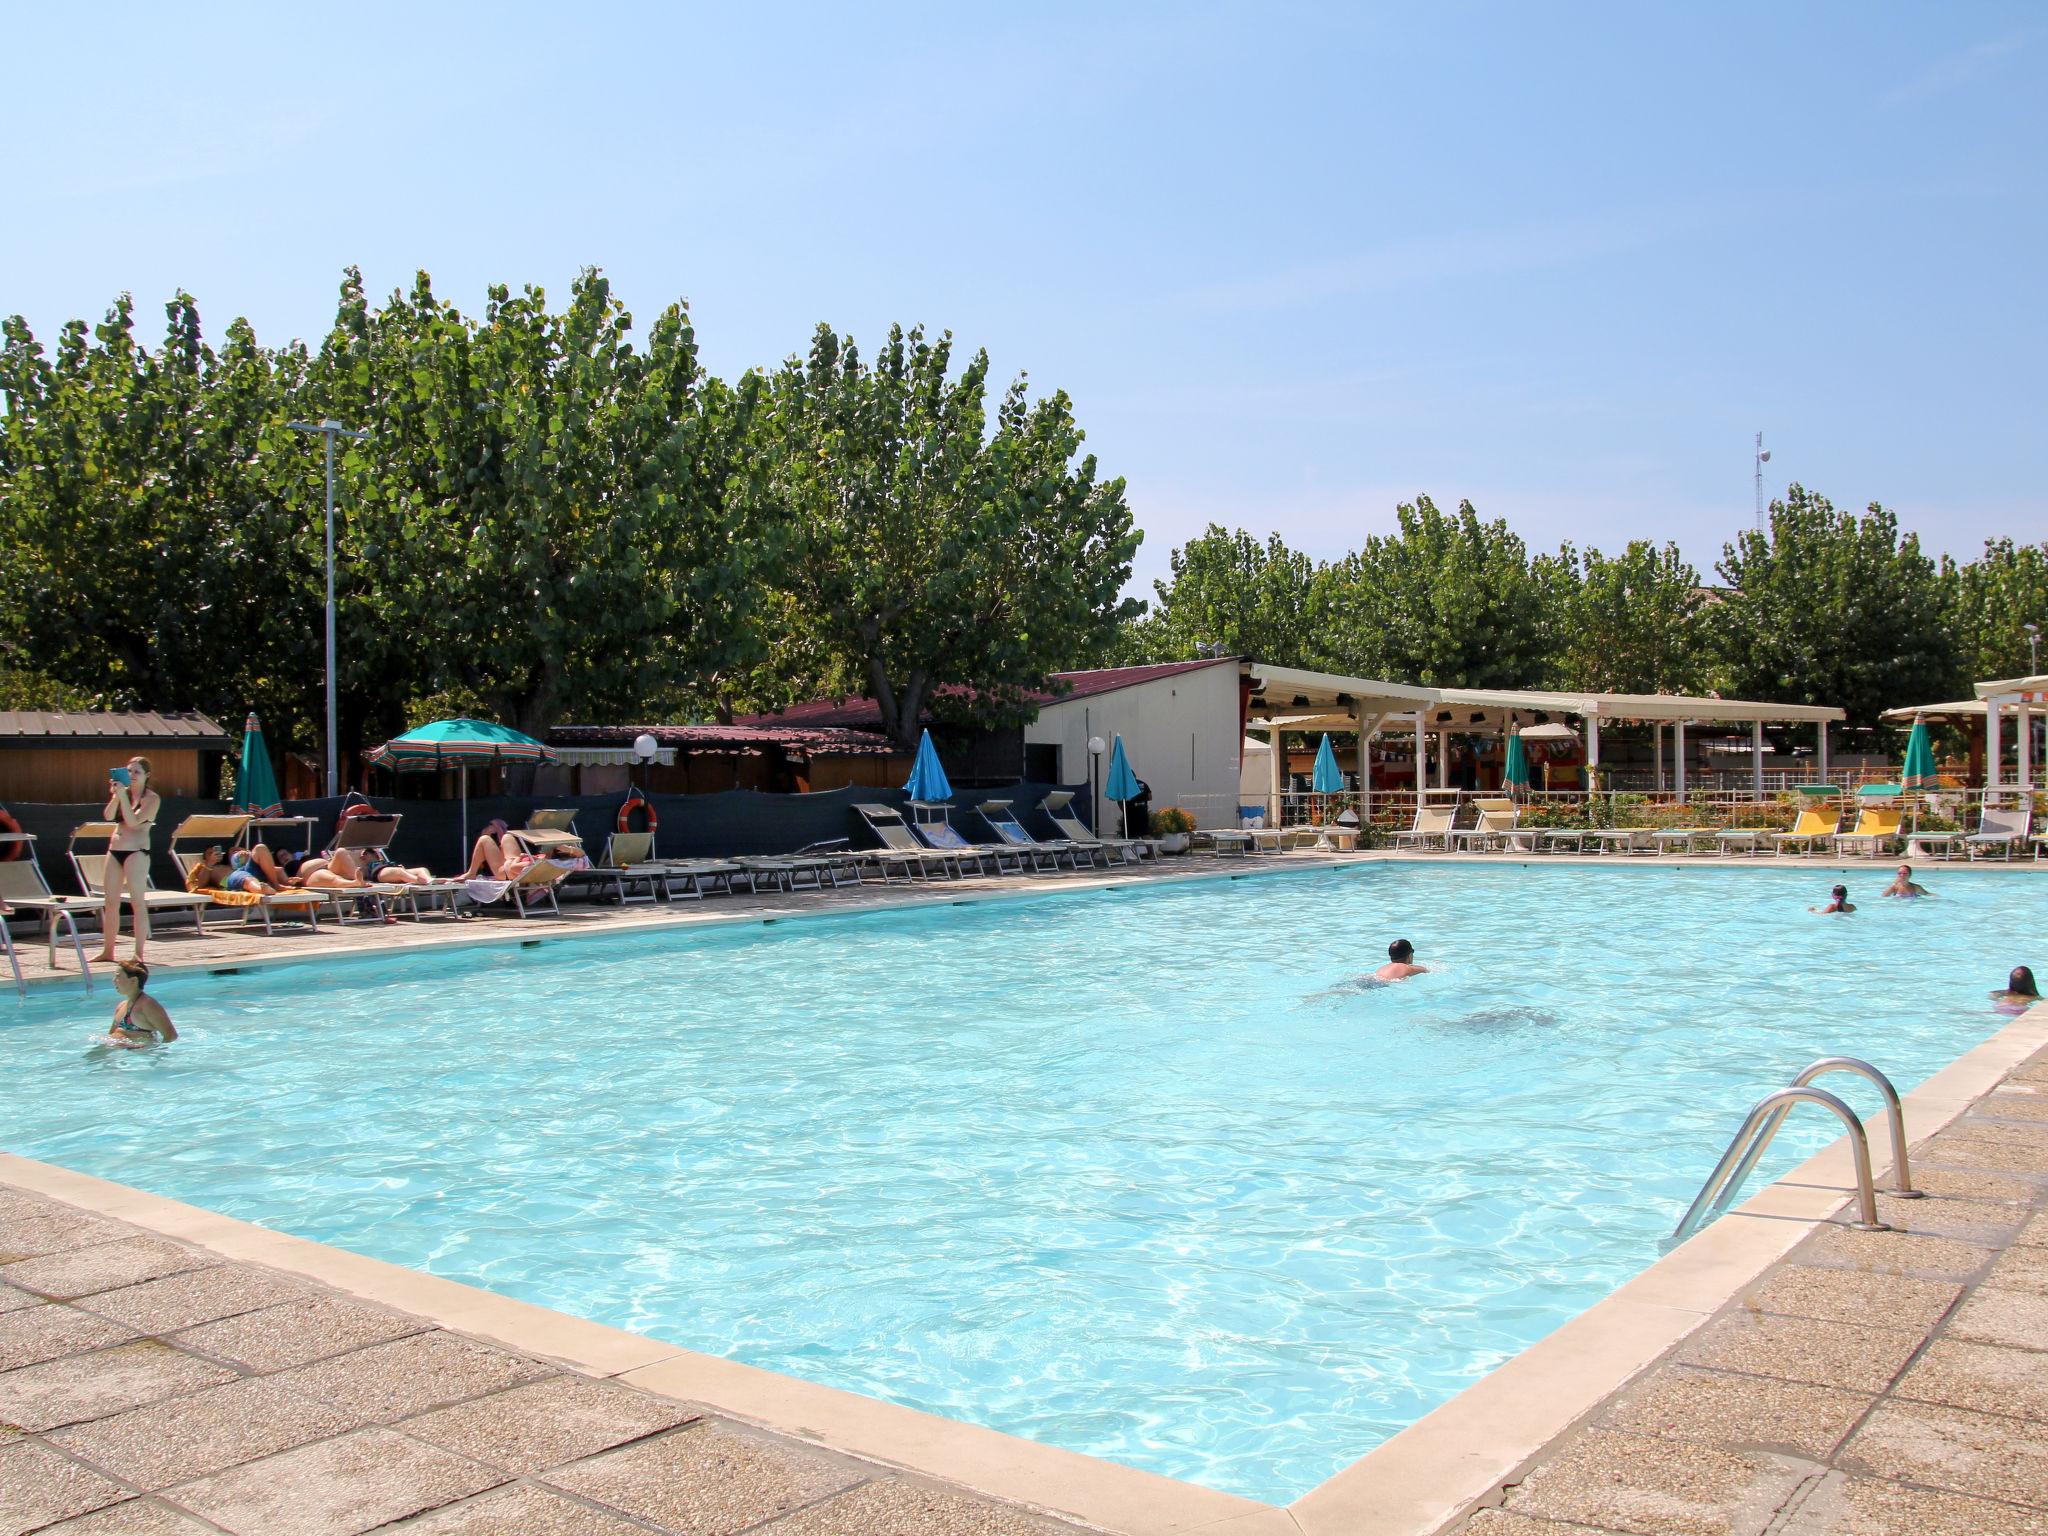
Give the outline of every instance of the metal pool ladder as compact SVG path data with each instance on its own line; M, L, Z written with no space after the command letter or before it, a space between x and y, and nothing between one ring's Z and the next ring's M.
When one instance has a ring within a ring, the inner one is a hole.
M1847 1127L1855 1166L1860 1219L1851 1225L1865 1231L1892 1230L1878 1218L1866 1133L1854 1110L1838 1096L1808 1085L1829 1072L1851 1072L1875 1084L1884 1097L1892 1147L1894 1198L1919 1198L1924 1192L1912 1188L1901 1102L1894 1086L1882 1071L1857 1057L1833 1056L1815 1061L1796 1077L1791 1086L1767 1094L1754 1105L1668 1242L1676 1244L1733 1204L1736 1194L1795 1106L1803 1102L1818 1104L1834 1113Z

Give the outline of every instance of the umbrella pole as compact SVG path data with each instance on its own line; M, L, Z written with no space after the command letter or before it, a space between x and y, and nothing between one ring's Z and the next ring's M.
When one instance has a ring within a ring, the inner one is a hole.
M458 768L460 784L460 837L459 858L466 869L469 856L469 841L467 835L467 766Z

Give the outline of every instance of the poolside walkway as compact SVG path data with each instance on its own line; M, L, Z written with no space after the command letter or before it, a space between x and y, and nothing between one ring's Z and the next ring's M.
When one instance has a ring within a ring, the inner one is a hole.
M347 1536L374 1530L429 1536L859 1536L1061 1536L1078 1528L734 1421L703 1408L497 1347L267 1267L239 1262L0 1183L0 1536L209 1536Z
M1823 1225L1661 1363L1603 1404L1586 1425L1553 1443L1500 1503L1457 1527L1468 1536L2035 1536L2048 1532L2048 1050L2040 1051L1912 1154L1915 1181L1930 1197L1914 1202L1880 1197L1881 1218L1903 1232L1861 1234L1837 1222Z

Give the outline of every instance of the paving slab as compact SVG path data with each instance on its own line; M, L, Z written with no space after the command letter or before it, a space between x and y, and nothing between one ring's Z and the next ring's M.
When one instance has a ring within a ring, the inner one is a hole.
M261 1372L277 1371L425 1330L429 1325L419 1319L331 1296L317 1295L309 1299L250 1312L178 1332L171 1337L173 1343Z
M1563 1524L1501 1509L1487 1509L1475 1514L1460 1530L1468 1536L1623 1536L1609 1529L1596 1528L1579 1523Z
M218 1536L218 1529L150 1498L129 1500L43 1530L36 1536Z
M45 1298L0 1283L0 1314L42 1304Z
M1687 1341L1678 1352L1680 1362L1864 1393L1878 1393L1888 1386L1922 1342L1920 1334L1765 1314L1735 1313L1718 1318Z
M131 1340L138 1336L134 1330L104 1318L61 1305L49 1304L0 1313L0 1370L7 1370Z
M10 1211L0 1226L0 1266L128 1235L128 1228L81 1213L70 1213L51 1206L28 1211ZM0 1279L6 1271L0 1267Z
M1775 1269L1746 1298L1756 1311L1909 1330L1931 1328L1959 1299L1963 1287L1954 1283L1790 1263Z
M2015 1247L2002 1254L1986 1273L1982 1283L1985 1288L2013 1291L2022 1291L2035 1296L2048 1296L2048 1250L2030 1247Z
M185 1484L171 1491L171 1500L237 1536L350 1536L470 1496L503 1481L503 1474L383 1428L375 1426Z
M1914 1185L1932 1196L1951 1197L1978 1201L2028 1205L2039 1195L2045 1181L1978 1170L1923 1166L1917 1159L1913 1164Z
M1947 1337L1934 1340L1895 1387L1896 1397L2048 1422L2048 1358L2028 1350L2005 1348Z
M1958 1309L1948 1329L1949 1336L2023 1349L2048 1350L2048 1297L2017 1291L1996 1289L1986 1286L1978 1288Z
M1895 1227L1917 1234L1952 1237L1979 1247L1997 1248L2009 1243L2019 1223L2026 1219L2026 1205L1940 1196L1916 1200L1907 1200L1880 1193L1878 1199L1880 1219Z
M126 1489L35 1442L26 1441L0 1446L0 1536L19 1536L129 1497Z
M361 1422L330 1407L299 1396L265 1379L240 1379L184 1397L54 1432L48 1439L59 1448L143 1490L153 1491L347 1430Z
M2039 1093L1999 1092L1982 1101L1976 1113L1976 1117L1983 1118L2048 1122L2048 1094Z
M1612 1404L1600 1417L1605 1428L1744 1449L1782 1451L1819 1460L1831 1454L1877 1399L1869 1395L1769 1378L1672 1365L1658 1368L1635 1390Z
M33 1433L113 1415L143 1405L187 1394L234 1379L233 1371L181 1352L154 1340L142 1340L98 1351L0 1373L0 1423Z
M438 1329L365 1348L278 1374L274 1379L281 1386L338 1407L362 1421L388 1422L477 1397L549 1375L551 1367Z
M1906 1231L1862 1232L1843 1225L1827 1223L1794 1253L1796 1263L1860 1270L1867 1272L1955 1282L1968 1281L1989 1263L1992 1249L1950 1238Z
M414 1536L648 1536L651 1527L574 1499L556 1491L527 1484L511 1484L382 1529Z
M1062 1529L1013 1509L1002 1509L943 1490L892 1479L864 1484L756 1529L760 1536L1049 1536Z
M517 1473L537 1473L688 1422L702 1415L700 1409L606 1382L568 1373L404 1421L403 1431L476 1460Z
M1880 1406L1844 1447L1840 1465L1848 1470L1969 1495L2048 1509L2048 1426L1930 1404L1895 1401Z
M1778 1458L1613 1431L1590 1430L1507 1495L1508 1511L1644 1536L1730 1536L1731 1532L1761 1531L1765 1522L1789 1499L1804 1470Z
M713 1424L691 1425L547 1473L548 1483L685 1536L729 1536L863 1480L863 1473L840 1461Z
M1943 1136L1935 1138L1920 1155L1930 1165L1955 1167L2015 1175L2036 1175L2048 1173L2048 1149L2013 1145L1981 1138ZM1915 1162L1916 1175L1922 1164Z
M54 1299L73 1299L220 1262L183 1245L154 1237L132 1236L53 1253L0 1267L0 1282Z
M1805 1495L1783 1525L1774 1529L1772 1536L2048 1536L2048 1517L2035 1510L1890 1482L1831 1473Z
M2021 1246L2048 1246L2048 1210L2033 1216L2021 1229L2015 1241Z
M1938 1139L1954 1140L1961 1139L1985 1141L2013 1147L2048 1150L2048 1124L2028 1123L2009 1119L1993 1118L1973 1113L1959 1118Z
M89 1310L125 1323L144 1333L163 1334L311 1296L307 1288L270 1273L238 1265L216 1265L93 1295L82 1304Z

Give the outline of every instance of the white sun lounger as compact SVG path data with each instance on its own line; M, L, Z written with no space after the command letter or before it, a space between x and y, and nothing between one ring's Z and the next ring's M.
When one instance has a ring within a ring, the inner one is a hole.
M1002 842L1014 849L1035 869L1046 868L1057 870L1063 858L1072 868L1078 868L1083 854L1072 843L1062 840L1041 841L1031 835L1016 817L1013 800L993 799L981 803L976 809Z
M1398 830L1392 834L1391 847L1397 850L1412 845L1427 851L1433 841L1439 848L1447 851L1456 815L1456 807L1423 806L1418 808L1413 822L1409 828Z
M70 835L67 856L85 894L94 898L104 899L106 861L109 855L107 847L116 831L115 823L100 821L79 824ZM151 860L145 860L144 903L152 914L162 911L189 913L198 931L204 932L203 913L214 905L208 897L185 892L158 891L148 870ZM97 849L81 853L80 843L102 845Z
M1119 838L1103 838L1081 821L1072 808L1074 791L1049 791L1040 807L1065 838L1079 849L1090 851L1091 857L1099 857L1105 867L1113 861L1128 864L1138 863L1142 857L1142 845L1135 840Z
M47 962L54 971L57 932L60 922L69 937L88 993L92 991L92 975L76 922L78 913L101 914L104 904L99 898L86 896L58 896L50 891L34 855L34 835L17 834L28 850L25 858L0 861L0 898L17 914L35 913L42 919ZM17 961L13 959L12 934L7 935L7 945L17 981L25 989ZM0 931L7 927L0 919Z

